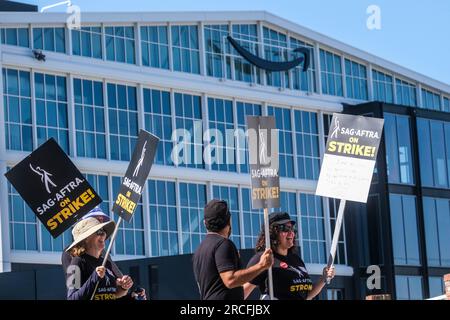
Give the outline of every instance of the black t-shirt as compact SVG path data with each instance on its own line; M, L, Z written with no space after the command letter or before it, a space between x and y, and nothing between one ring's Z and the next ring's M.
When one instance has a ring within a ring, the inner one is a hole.
M95 271L96 267L101 266L104 257L96 258L85 253L78 257L73 257L66 273L66 283L71 287L68 287L67 298L69 300L89 300L93 294L97 281L99 282L96 292L94 296L93 300L111 300L116 299L116 281L117 277L113 272L112 262L108 261L107 260L105 276L101 280ZM79 288L77 285L76 280L76 270L78 266L80 273L80 277Z
M200 290L200 298L203 300L243 300L244 296L243 287L228 289L224 284L220 276L222 272L241 269L241 263L237 249L232 241L217 234L207 234L205 238L196 251L193 256L193 264L194 274Z
M312 282L303 262L298 255L294 253L289 253L286 257L274 252L274 263L272 267L274 293L274 297L280 300L306 300L308 294L312 289ZM264 271L252 280L250 283L257 285L263 294L268 294L268 287L267 283L268 279L268 272ZM247 267L257 264L263 252L257 252L250 260Z

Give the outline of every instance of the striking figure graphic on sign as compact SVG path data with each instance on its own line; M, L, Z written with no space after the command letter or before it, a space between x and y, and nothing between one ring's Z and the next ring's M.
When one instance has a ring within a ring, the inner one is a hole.
M340 127L338 119L338 117L335 117L335 124L334 124L335 126L333 131L331 135L330 134L330 138L334 138L333 137L337 138L337 137Z
M146 149L146 145L147 141L145 141L141 154L141 156L137 164L133 174L133 177L137 176L139 172L141 166L142 166L145 156Z
M54 187L56 187L56 184L49 178L53 175L48 172L40 168L39 166L35 168L32 167L31 162L29 165L33 172L34 172L40 176L41 180L41 182L45 184L46 191L49 193L51 193L49 186L49 184Z
M260 126L258 126L258 129L260 141L260 152L259 156L260 160L260 164L267 164L266 153L267 155L267 150L265 138L263 133L261 130Z

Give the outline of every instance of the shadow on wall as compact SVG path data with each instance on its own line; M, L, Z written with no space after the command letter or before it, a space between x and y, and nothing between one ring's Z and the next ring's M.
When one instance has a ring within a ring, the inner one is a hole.
M192 268L192 254L184 255L138 259L116 262L124 274L128 274L132 276L136 285L143 286L146 290L148 298L155 300L193 300L200 299ZM0 273L0 300L66 300L65 278L61 266L50 265L12 264L12 272ZM253 253L252 249L239 251L244 268Z
M64 274L61 267L52 266L52 267L45 269L40 268L35 270L19 271L14 272L0 273L0 299L5 300L55 300L65 299L66 295Z

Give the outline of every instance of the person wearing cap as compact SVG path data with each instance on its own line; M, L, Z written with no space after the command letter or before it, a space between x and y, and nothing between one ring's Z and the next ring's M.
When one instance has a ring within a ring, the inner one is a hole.
M72 244L66 249L73 257L66 273L67 295L67 300L86 300L90 299L94 293L93 300L110 300L122 297L126 295L133 284L132 280L128 275L122 276L118 276L113 272L112 263L108 260L105 267L101 266L103 261L102 253L105 247L105 243L116 227L114 221L101 222L95 217L89 217L79 221L73 228L72 233L74 240Z
M333 278L335 274L334 267L329 268L325 267L319 281L313 284L304 263L298 253L295 246L296 234L295 226L296 222L291 219L288 213L284 212L274 212L269 215L269 225L270 241L274 256L274 263L272 268L273 278L273 286L274 298L281 300L310 300L320 293L325 284L326 278ZM244 285L244 294L246 299L257 285L262 293L261 299L267 299L269 294L268 283L268 273L264 272L259 275ZM250 267L258 263L260 257L265 248L265 236L263 228L259 236L256 246L256 253L250 260L247 267Z
M235 245L229 238L231 234L231 215L226 201L213 199L204 207L204 223L208 233L193 255L193 265L194 275L197 282L202 300L244 300L243 284L251 280L272 265L273 261L271 249L266 250L262 252L258 261L252 266L246 269L241 269L241 263L239 255Z

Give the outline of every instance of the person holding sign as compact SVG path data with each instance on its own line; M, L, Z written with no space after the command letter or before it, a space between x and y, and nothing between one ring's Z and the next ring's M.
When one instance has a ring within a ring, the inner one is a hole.
M109 216L103 212L101 208L97 205L95 208L88 212L89 213L85 215L80 219L86 219L92 217L96 218L100 223L102 223L107 222L111 220ZM66 247L62 253L61 260L61 261L64 274L66 274L68 266L70 265L73 257L72 256L67 250L67 248ZM117 265L111 260L110 255L107 260L110 261L112 265L112 270L115 275L119 277L122 275L122 274Z
M125 296L133 285L132 279L126 275L119 278L113 271L112 262L108 260L105 266L102 266L103 257L101 255L105 247L105 242L113 232L115 227L114 221L110 221L102 223L95 217L89 217L78 222L73 229L72 232L74 239L73 243L66 249L73 257L66 273L67 295L67 300L90 300L95 290L94 300L110 300L119 298Z
M335 274L334 267L329 268L325 267L322 275L317 283L313 284L304 264L294 245L296 237L295 223L286 212L274 212L269 215L269 230L271 247L274 253L273 278L274 297L279 300L310 300L320 293L325 284L326 278L333 278ZM263 272L248 283L244 284L244 295L246 299L257 285L263 295L261 298L265 300L269 294L267 284L268 272ZM261 256L265 249L265 234L263 229L260 233L256 247L256 253L250 260L247 267L251 267L258 263Z
M229 238L231 231L231 215L226 201L213 199L205 206L204 213L204 222L208 233L194 254L193 259L193 267L195 278L199 287L201 300L244 300L243 284L249 281L271 266L273 262L272 253L270 249L266 250L262 252L259 259L249 268L241 270L241 263L238 252L234 244Z

